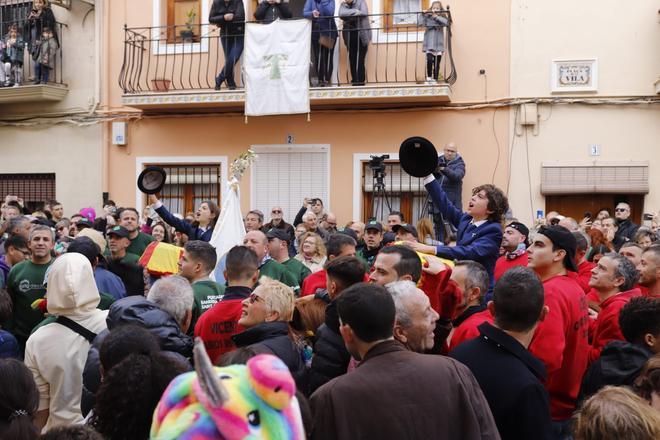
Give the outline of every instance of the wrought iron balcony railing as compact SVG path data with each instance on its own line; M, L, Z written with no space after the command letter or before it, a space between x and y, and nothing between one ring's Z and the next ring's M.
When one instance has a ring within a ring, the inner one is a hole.
M38 81L46 85L38 79L35 67L39 64L39 68L43 76L44 69L48 69L47 84L63 85L63 52L64 42L63 29L66 25L56 22L51 30L55 46L44 56L46 49L40 52L40 47L43 36L42 28L48 25L37 20L30 21L26 18L0 21L0 87L15 86L26 86L33 85Z
M221 40L226 37L243 39L243 34L220 36L220 31L213 25L199 24L155 27L125 28L125 35L123 63L119 77L119 84L125 95L135 95L153 92L211 90L216 86L215 79L225 64ZM437 78L429 80L427 73L427 56L423 51L424 34L427 28L422 25L424 13L389 14L369 15L371 39L365 59L366 74L364 80L365 85L434 84L453 84L457 77L452 51L451 13L447 10L441 13L447 24L440 29L444 36L444 52L440 59ZM331 87L352 85L351 69L346 42L342 35L342 18L338 17L321 17L334 20L339 30L332 54L333 66L332 73L327 84L319 83L315 70L313 53L310 71L310 87L327 86ZM241 74L241 57L235 67L236 86L240 89L243 85ZM319 39L312 35L312 44L318 44Z

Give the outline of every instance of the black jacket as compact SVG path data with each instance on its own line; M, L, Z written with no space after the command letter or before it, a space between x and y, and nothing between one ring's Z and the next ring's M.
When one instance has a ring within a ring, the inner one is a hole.
M180 361L188 362L192 355L193 339L184 334L175 320L170 314L162 310L154 303L141 296L129 296L113 303L109 310L106 321L108 329L100 333L94 340L89 350L87 360L83 372L83 388L81 404L81 408L84 416L94 407L94 396L100 385L100 367L99 350L105 338L112 329L125 324L135 324L143 327L157 338L163 351Z
M583 378L580 392L578 396L578 403L594 394L603 387L608 385L619 386L631 386L641 371L644 365L653 354L649 349L643 346L629 343L624 341L613 341L604 347L599 358L588 368Z
M286 364L300 389L303 389L303 381L305 374L305 365L300 351L289 335L289 326L287 322L277 321L275 322L265 322L252 327L241 333L232 336L232 339L237 348L248 346L258 353L271 353L278 357Z
M639 228L639 225L635 224L629 218L621 222L618 222L618 229L615 235L622 238L625 242L633 240L636 233Z
M344 342L339 332L339 319L335 300L326 306L325 317L325 323L321 325L317 331L312 362L308 377L308 390L307 394L310 395L321 386L332 379L346 373L351 357L345 346Z
M550 439L554 438L550 413L549 396L542 383L546 377L545 366L509 334L487 323L479 325L480 337L464 343L451 352L450 356L466 365L473 373L483 392L490 407L502 440L537 439Z
M209 16L209 23L214 24L220 27L220 32L221 36L244 36L245 14L242 0L214 0L212 6ZM224 14L231 13L235 15L231 21L225 21Z
M445 168L441 171L434 174L439 181L441 181L442 187L449 199L456 208L462 210L462 182L466 172L465 162L460 155L448 162L446 162L443 155L440 155L438 164L444 164Z
M253 17L263 23L270 23L278 19L285 18L292 18L292 13L287 3L278 3L270 4L266 1L262 1L257 7Z

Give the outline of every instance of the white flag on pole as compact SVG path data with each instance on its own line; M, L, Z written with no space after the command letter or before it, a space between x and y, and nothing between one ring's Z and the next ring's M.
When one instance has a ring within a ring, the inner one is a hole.
M311 21L306 19L300 20L277 20L269 24L247 23L246 28L244 61L243 68L246 98L245 112L247 116L305 113L310 112L309 95L309 76L311 41Z
M220 215L214 229L210 242L216 249L217 261L216 269L211 273L211 278L220 283L224 283L225 258L227 253L232 247L243 244L243 239L246 233L243 221L240 205L239 181L234 177L228 184L228 191L224 198Z

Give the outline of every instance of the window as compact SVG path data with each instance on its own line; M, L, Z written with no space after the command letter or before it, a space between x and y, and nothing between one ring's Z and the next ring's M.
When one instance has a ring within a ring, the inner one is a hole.
M362 221L366 221L372 217L385 222L390 211L402 211L406 222L414 224L424 215L428 212L427 203L427 193L422 179L413 177L403 171L398 161L385 161L385 176L381 179L384 186L382 192L378 187L378 181L368 162L364 160L362 164Z
M24 205L30 210L36 210L42 208L45 201L55 199L55 173L44 173L42 174L0 174L0 196L4 200L5 195L15 195L24 200Z
M320 198L328 210L329 200L328 184L329 172L329 146L303 145L272 145L268 146L252 146L259 157L252 166L251 177L251 207L262 211L268 220L271 208L275 206L281 206L284 211L284 218L287 222L291 223L302 205L304 198Z
M7 33L10 24L17 23L21 29L22 25L32 7L32 1L14 0L0 0L0 37L4 37Z
M391 19L391 22L387 22L389 26L407 26L411 25L416 26L417 22L417 15L422 9L422 0L386 0L386 13L390 14L394 14Z
M221 175L220 164L191 165L173 164L161 165L167 174L166 183L160 194L160 198L164 206L172 213L178 213L185 216L187 212L193 212L202 201L208 200L215 201L220 207L221 181Z
M192 42L199 42L201 34L201 15L202 11L201 4L201 0L167 0L167 25L168 27L167 36L168 43Z

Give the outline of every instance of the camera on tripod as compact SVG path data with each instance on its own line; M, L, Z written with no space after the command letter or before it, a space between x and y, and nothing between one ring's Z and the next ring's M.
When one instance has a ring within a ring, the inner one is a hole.
M380 172L385 172L385 165L384 161L390 158L390 155L386 154L385 155L377 156L371 155L370 157L371 159L368 164L370 168L375 172L373 173Z

